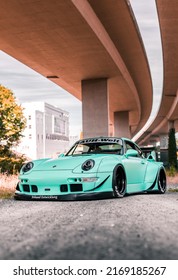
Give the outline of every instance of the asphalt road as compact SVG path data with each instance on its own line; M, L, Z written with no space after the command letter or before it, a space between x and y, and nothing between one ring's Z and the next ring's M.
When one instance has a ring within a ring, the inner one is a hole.
M63 202L41 201L26 201L0 200L0 259L53 259L64 260L69 259L73 260L82 259L98 259L102 260L121 259L178 259L178 193L167 193L163 195L152 194L132 195L119 199L110 199L87 201L67 201Z

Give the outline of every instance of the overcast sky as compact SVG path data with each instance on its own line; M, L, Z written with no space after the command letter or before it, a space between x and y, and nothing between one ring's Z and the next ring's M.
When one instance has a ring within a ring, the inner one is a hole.
M41 75L37 73L28 67L19 62L15 59L4 53L5 52L0 51L0 84L11 89L20 103L26 102L43 101L58 107L69 112L70 120L70 129L71 135L78 135L81 130L81 118L82 120L81 111L81 102L70 94L58 86Z
M20 103L34 101L44 101L68 111L70 115L70 135L78 135L82 129L82 121L81 102L71 95L44 77L40 75L21 63L1 51L0 52L0 84L11 89L14 93ZM158 22L157 17L155 2L154 0L145 1L141 0L130 0L133 9L142 35L149 61L153 80L154 92L154 98L152 116L154 116L157 109L162 91L162 56Z

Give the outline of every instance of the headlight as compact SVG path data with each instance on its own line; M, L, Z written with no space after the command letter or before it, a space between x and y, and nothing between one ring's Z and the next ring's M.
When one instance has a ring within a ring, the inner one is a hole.
M88 160L86 160L82 165L82 169L85 171L87 171L93 168L95 164L94 160L90 159Z
M34 164L33 162L29 162L25 164L22 168L22 172L27 172L31 170L33 168Z

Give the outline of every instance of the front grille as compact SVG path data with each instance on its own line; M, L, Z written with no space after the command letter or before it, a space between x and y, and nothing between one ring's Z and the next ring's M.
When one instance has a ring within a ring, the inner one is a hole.
M36 185L33 185L31 186L32 192L38 192L38 189Z
M70 188L71 192L76 192L83 191L83 189L82 184L70 184Z
M24 193L25 192L30 192L30 188L29 185L25 184L23 185L22 185Z
M68 186L65 184L64 184L60 186L60 191L63 192L68 192Z

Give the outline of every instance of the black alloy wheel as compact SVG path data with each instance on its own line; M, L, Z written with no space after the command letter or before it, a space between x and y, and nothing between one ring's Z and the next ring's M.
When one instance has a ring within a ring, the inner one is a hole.
M119 166L115 167L115 168L113 172L113 193L114 197L121 198L125 195L126 191L126 177L125 172L122 166Z
M167 186L166 180L166 176L165 172L163 168L161 168L159 172L157 181L158 183L158 191L160 194L164 194L166 192Z

